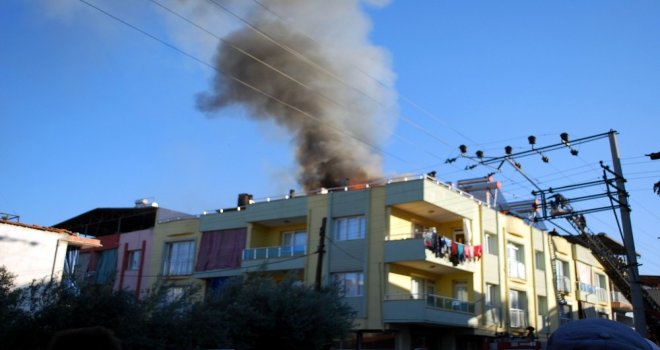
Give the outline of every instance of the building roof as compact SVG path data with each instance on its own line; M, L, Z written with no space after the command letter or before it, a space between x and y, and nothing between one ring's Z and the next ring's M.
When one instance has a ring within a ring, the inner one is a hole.
M639 277L641 285L647 286L653 288L660 288L660 276L656 275L640 275Z
M91 236L103 236L112 234L136 231L150 228L154 226L156 222L156 217L159 207L133 207L129 208L97 208L84 213L57 224L53 226Z
M97 239L81 236L78 234L66 229L53 227L42 226L34 224L27 224L8 220L0 219L0 223L5 224L32 229L35 230L60 234L65 236L70 245L77 246L83 248L101 247L101 242Z
M626 255L626 251L625 246L621 243L615 240L605 233L599 233L592 236L602 242L610 251L616 255ZM562 235L565 239L572 243L579 244L586 247L578 235Z

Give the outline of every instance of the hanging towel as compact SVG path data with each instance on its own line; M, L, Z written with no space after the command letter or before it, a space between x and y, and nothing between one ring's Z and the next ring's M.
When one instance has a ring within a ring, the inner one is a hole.
M482 256L482 245L475 245L474 248L474 256L475 260L479 260Z

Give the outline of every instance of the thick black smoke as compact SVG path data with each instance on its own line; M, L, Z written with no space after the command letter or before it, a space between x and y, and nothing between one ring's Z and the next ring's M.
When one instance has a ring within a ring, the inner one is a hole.
M259 120L270 119L287 128L294 138L299 169L298 180L307 191L325 187L335 187L344 183L346 179L361 181L382 176L379 146L390 130L394 93L386 87L393 79L383 51L368 44L366 37L369 26L356 0L278 0L264 2L247 12L246 25L232 32L221 40L214 63L219 71L214 80L212 91L198 96L198 107L204 112L212 112L237 103L248 110L250 117Z

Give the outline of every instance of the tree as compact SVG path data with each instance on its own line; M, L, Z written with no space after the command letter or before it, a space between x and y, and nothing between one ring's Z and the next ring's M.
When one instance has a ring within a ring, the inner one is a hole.
M210 296L205 306L216 311L216 323L223 326L223 332L218 334L220 343L214 345L243 349L285 348L290 349L323 349L331 345L334 340L345 336L352 326L354 315L353 309L342 301L337 288L333 287L324 288L319 292L289 277L278 283L272 278L256 275L252 275L244 279L235 279L229 282L219 294Z
M173 297L167 284L157 287L142 300L136 299L134 294L126 291L113 291L111 286L87 285L75 290L67 284L56 281L34 281L27 287L16 289L13 284L13 276L0 266L0 345L0 349L44 349L55 333L67 329L100 326L111 330L121 341L124 350L141 349L176 349L233 348L242 350L272 348L303 349L325 349L336 339L344 336L351 328L354 316L352 309L343 302L336 288L330 287L317 291L290 278L280 282L268 277L255 275L230 280L219 293L209 295L206 299L194 298L199 290L192 287Z

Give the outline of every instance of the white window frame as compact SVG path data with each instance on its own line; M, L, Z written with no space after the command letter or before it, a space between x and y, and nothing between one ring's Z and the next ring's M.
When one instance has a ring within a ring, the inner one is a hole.
M436 290L435 289L435 281L430 280L425 278L416 276L411 276L411 287L410 291L413 299L422 299L430 295L435 295Z
M571 284L572 285L570 278L570 267L569 262L559 259L554 260L556 271L557 289L561 292L572 292Z
M363 239L365 238L366 228L366 219L364 215L360 215L358 216L351 216L335 218L334 221L334 236L336 241Z
M510 324L510 326L514 328L522 328L526 327L528 323L527 316L528 306L527 293L523 291L511 289L509 291Z
M545 271L545 255L543 251L536 250L535 253L535 259L536 269L541 271Z
M454 299L466 302L469 300L468 283L464 281L457 281L453 283L453 297Z
M496 256L498 255L498 243L497 234L492 232L487 231L486 230L484 239L485 245L484 253Z
M512 242L508 242L507 247L508 276L513 278L524 279L526 278L526 269L524 251L524 246Z
M165 243L163 271L163 275L168 276L175 276L188 275L192 274L193 266L195 255L195 240L186 240L184 241L173 241ZM174 257L172 256L173 252L180 255Z
M594 273L594 283L596 292L597 300L600 302L608 302L608 301L607 282L606 276L605 274L597 273L598 272Z
M356 272L345 272L333 273L333 279L336 284L337 282L343 297L362 297L364 294L364 276L363 272Z
M290 231L282 233L282 246L287 247L292 247L307 246L307 231L297 230L299 231Z
M141 263L142 252L141 248L136 250L131 250L127 252L128 255L126 269L129 270L135 271L140 269Z
M486 283L486 287L485 291L484 300L487 324L499 324L501 321L501 307L500 290L499 285L496 284Z

